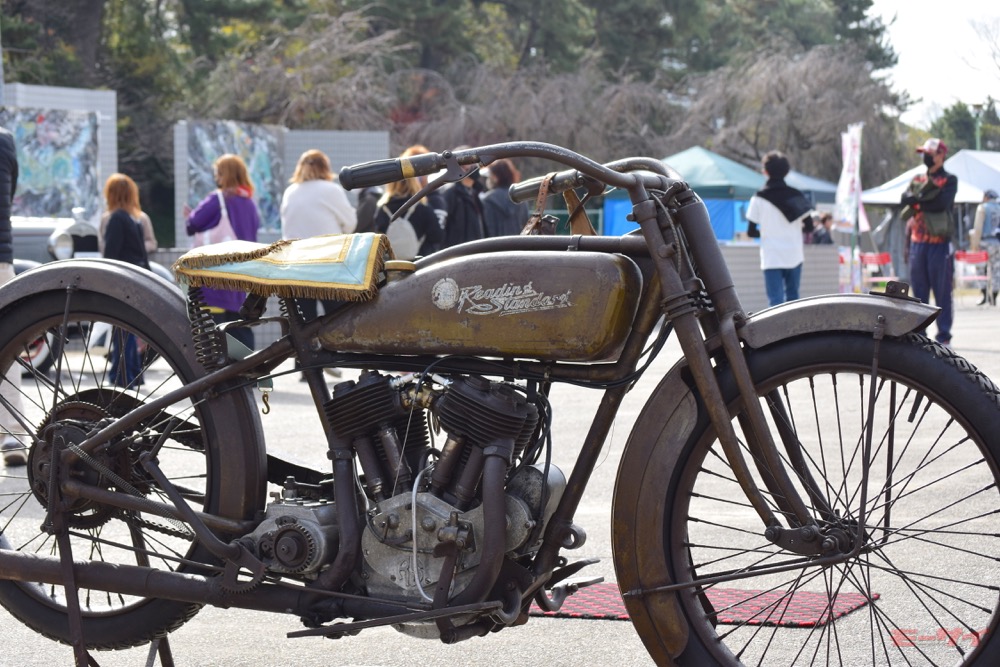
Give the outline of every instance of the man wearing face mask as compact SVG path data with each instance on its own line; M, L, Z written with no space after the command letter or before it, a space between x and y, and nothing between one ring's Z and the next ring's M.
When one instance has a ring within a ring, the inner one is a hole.
M937 329L936 340L949 347L951 342L951 327L953 320L952 295L954 266L951 238L954 231L952 211L957 190L957 177L944 169L943 164L947 154L947 147L939 138L931 138L915 150L922 155L927 171L914 177L901 198L902 209L901 218L907 222L907 247L906 258L910 266L910 281L914 296L927 304L933 291L935 305L942 309L936 321Z

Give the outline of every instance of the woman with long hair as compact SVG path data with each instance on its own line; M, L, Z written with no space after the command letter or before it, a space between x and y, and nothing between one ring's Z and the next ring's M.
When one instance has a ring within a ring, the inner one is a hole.
M105 182L104 193L107 218L103 234L104 257L126 262L149 269L148 259L142 225L139 218L142 214L137 184L126 174L114 173ZM142 384L142 360L138 341L134 335L115 328L111 333L109 378L115 385L128 388Z
M253 198L254 189L245 163L238 155L224 154L213 162L214 179L218 189L207 195L193 210L185 206L186 230L189 236L217 228L222 222L225 213L236 239L256 242L260 219L258 210ZM218 323L239 320L238 312L246 297L244 292L203 288L204 301ZM248 328L226 329L235 338L253 350L253 332Z
M353 232L356 226L355 211L344 190L334 178L328 156L319 150L312 149L303 153L299 159L289 185L283 195L280 209L282 238L287 239L305 238L325 234L345 234Z

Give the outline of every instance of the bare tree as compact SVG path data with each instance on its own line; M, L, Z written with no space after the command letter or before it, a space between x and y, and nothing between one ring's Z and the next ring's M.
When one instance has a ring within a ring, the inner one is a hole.
M389 128L394 152L419 142L434 150L512 140L535 140L563 145L601 161L634 155L659 157L700 144L753 166L765 152L776 147L787 152L798 170L836 181L841 167L840 136L850 122L865 122L863 181L879 184L909 164L910 155L900 153L900 127L892 112L904 101L873 75L860 54L847 48L822 46L794 54L775 52L674 85L610 76L594 62L585 62L574 72L558 72L543 63L515 70L478 63L470 57L443 72L405 67L404 56L412 53L408 45L394 44L391 32L372 37L364 15L353 13L335 17L319 17L218 67L211 77L210 94L194 113L300 128L347 129ZM549 165L525 163L521 170L533 173L548 169Z
M386 126L394 100L386 94L391 60L408 47L393 44L397 34L389 32L370 37L367 20L357 12L348 12L338 16L316 15L294 30L280 33L279 37L264 45L257 45L242 55L219 64L209 77L206 97L194 103L192 113L206 117L229 118L251 122L280 124L296 128L367 130Z
M857 52L836 46L820 46L803 53L773 52L748 60L745 65L727 66L688 82L690 106L683 124L670 138L672 150L678 150L701 144L753 167L768 150L778 149L787 153L797 170L836 181L841 168L841 134L850 123L864 122L862 182L880 183L899 172L911 156L900 151L900 127L894 110L903 102L886 84L875 77Z
M995 71L994 76L1000 80L1000 19L995 19L990 21L973 21L972 25L977 34L988 48Z
M542 66L513 71L505 71L482 65L466 66L450 73L448 78L453 84L450 106L441 107L424 119L400 128L396 140L404 144L419 142L438 149L463 144L484 144L510 140L533 140L559 144L602 161L638 154L662 156L666 129L671 127L673 115L664 112L667 106L665 93L657 84L632 81L609 81L596 65L591 63L572 73L555 73ZM542 170L544 166L527 163L528 171Z

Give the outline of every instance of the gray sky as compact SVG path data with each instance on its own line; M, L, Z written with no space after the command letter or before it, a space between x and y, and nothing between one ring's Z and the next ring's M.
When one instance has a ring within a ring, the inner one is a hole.
M908 124L925 129L944 110L960 100L969 105L984 102L989 95L1000 102L1000 67L991 60L988 46L973 28L972 21L1000 26L1000 2L984 0L874 0L872 12L882 17L886 25L896 15L896 21L888 30L889 40L899 57L898 65L889 73L895 88L908 91L913 98L923 99L902 117Z

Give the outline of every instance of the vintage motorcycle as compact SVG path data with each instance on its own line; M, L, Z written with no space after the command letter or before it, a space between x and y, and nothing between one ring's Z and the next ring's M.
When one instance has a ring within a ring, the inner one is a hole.
M655 662L662 665L1000 665L997 625L1000 544L999 389L965 360L920 333L937 314L892 282L882 294L811 297L749 315L742 307L700 198L656 159L630 158L603 165L549 143L513 142L369 163L343 169L341 181L348 189L443 171L445 183L502 157L547 158L565 169L512 187L511 197L537 203L562 192L576 201L616 187L628 192L639 231L622 236L528 235L472 241L411 262L394 261L384 235L366 234L192 251L177 263L190 293L128 265L100 260L68 260L36 269L0 289L0 369L25 366L19 401L0 399L15 414L29 458L25 473L0 480L0 604L42 635L73 645L78 664L87 664L90 650L137 646L176 630L206 604L295 614L306 627L292 636L342 637L379 625L451 643L525 623L531 603L554 611L577 589L584 562L565 558L586 536L573 520L620 405L667 338L674 335L683 353L650 396L623 451L614 492L612 538L618 586L633 624ZM253 392L293 356L303 368L325 436L329 468L316 469L277 458L266 449ZM553 463L551 390L558 383L574 383L604 392L569 477ZM138 338L156 353L134 384L118 388L110 380L106 360L64 335L102 323ZM279 322L283 335L261 350L242 350L214 324L201 299L205 286L247 290L243 324ZM44 375L20 361L27 345L52 338L60 342L53 371ZM334 311L307 322L294 306L297 297L338 299ZM784 621L803 600L821 609L826 621L803 627ZM325 366L360 370L359 378L327 386ZM716 592L737 583L745 598L731 602ZM940 641L918 641L912 628L945 633ZM282 314L266 317L264 302L280 295Z

